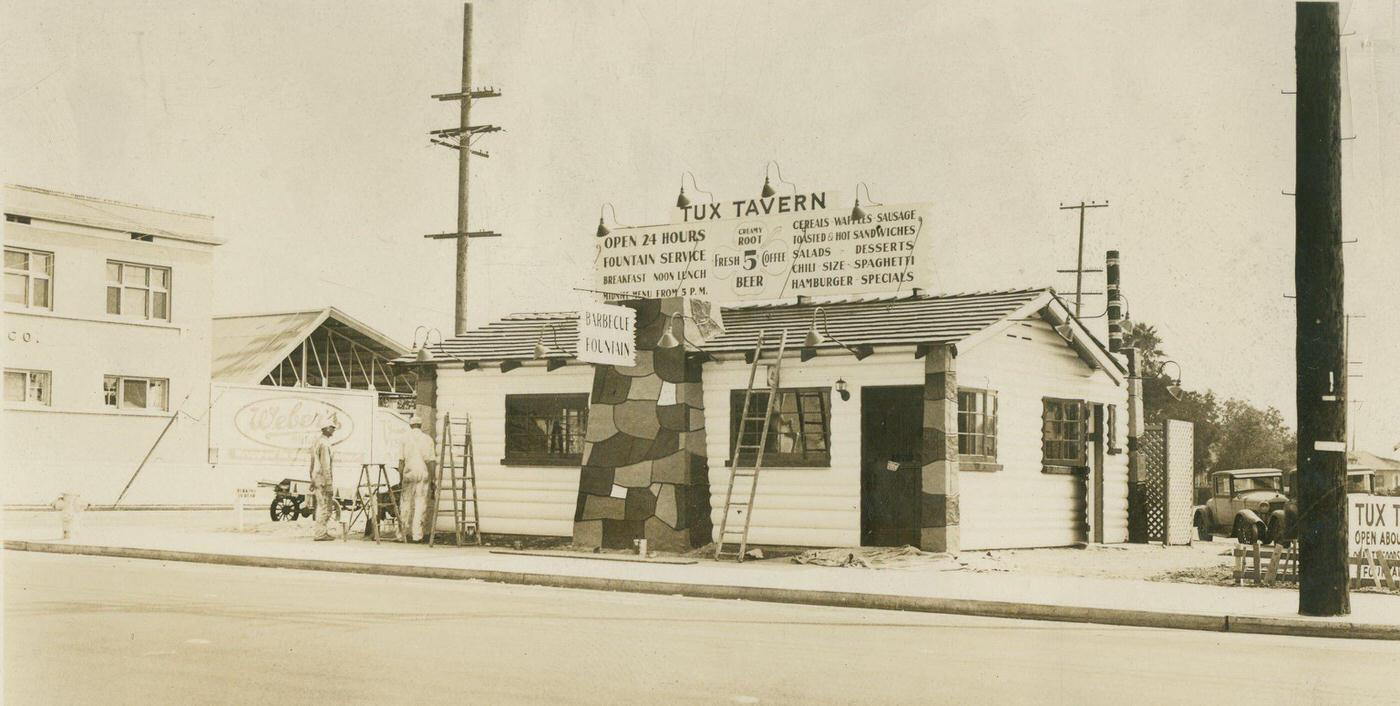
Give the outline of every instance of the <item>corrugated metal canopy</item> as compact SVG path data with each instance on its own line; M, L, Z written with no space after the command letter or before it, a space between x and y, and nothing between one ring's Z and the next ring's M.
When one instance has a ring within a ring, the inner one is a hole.
M775 335L786 329L792 349L800 346L816 315L818 329L827 339L819 348L840 348L840 344L876 346L957 343L1038 302L1043 306L1055 297L1049 288L1026 289L933 296L921 294L903 297L828 303L795 303L732 307L722 310L725 333L698 347L711 354L751 350L761 329ZM475 362L533 359L536 343L544 344L548 357L574 358L577 333L576 314L569 312L513 315L428 348L435 358ZM825 317L815 314L819 306Z
M250 384L258 384L304 341L324 325L383 359L388 360L404 355L408 349L380 332L332 307L313 310L215 317L213 321L212 362L212 377L214 381Z

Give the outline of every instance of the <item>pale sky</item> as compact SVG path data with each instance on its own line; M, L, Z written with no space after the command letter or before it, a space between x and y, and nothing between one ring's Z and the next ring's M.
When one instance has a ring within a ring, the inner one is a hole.
M475 84L501 86L505 96L477 104L476 121L506 128L478 143L493 155L474 164L472 227L506 234L473 246L473 323L516 311L570 309L589 280L600 204L612 202L623 225L665 222L685 169L721 201L757 196L769 159L801 190L851 193L862 180L878 202L933 204L929 234L938 291L1049 285L1072 292L1073 279L1054 270L1073 266L1077 219L1060 202L1110 201L1087 219L1086 260L1098 267L1107 248L1123 251L1124 290L1135 318L1156 324L1184 374L1183 385L1278 407L1293 419L1292 200L1279 192L1293 190L1293 96L1293 5L1282 2L609 2L579 3L484 0L475 4ZM428 99L460 85L461 2L177 2L0 0L0 175L6 181L213 215L228 243L216 253L216 313L336 306L406 342L420 323L452 330L453 246L420 237L455 227L456 153L427 143L428 130L456 126L455 105ZM1394 0L1344 4L1344 103L1345 215L1349 311L1366 316L1353 324L1359 446L1386 455L1400 439L1400 232L1400 8Z

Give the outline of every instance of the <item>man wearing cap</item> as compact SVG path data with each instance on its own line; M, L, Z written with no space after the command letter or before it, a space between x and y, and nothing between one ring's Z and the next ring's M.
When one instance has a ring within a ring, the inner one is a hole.
M435 445L433 439L422 431L422 419L415 415L410 419L410 430L401 438L398 468L401 479L399 520L401 525L401 537L416 542L423 540L426 507L428 502L430 480L435 466Z
M334 497L333 474L333 457L332 446L329 440L337 428L333 418L324 423L321 429L321 436L317 438L311 450L311 464L310 468L311 488L315 501L315 528L314 541L329 541L334 539L327 531L327 523L333 511L338 521L340 517L340 508Z

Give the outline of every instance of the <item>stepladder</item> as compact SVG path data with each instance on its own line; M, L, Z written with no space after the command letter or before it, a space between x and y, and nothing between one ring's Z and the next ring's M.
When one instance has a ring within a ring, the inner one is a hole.
M399 499L400 487L391 481L387 465L382 463L367 463L362 465L355 491L355 505L347 525L353 525L358 517L363 517L366 523L365 532L377 542L381 541L386 529L392 527L396 537L402 541L402 532L399 522Z
M434 546L440 529L439 516L451 516L450 533L458 546L465 545L469 534L477 545L481 544L480 515L474 462L470 419L465 415L455 416L448 412L443 415L438 439L439 457L430 493L428 528L428 545Z
M779 337L775 356L769 361L763 356L770 340L767 332L761 331L750 355L750 369L734 437L731 441L730 473L715 551L716 560L731 557L742 563L748 551L748 543L759 479L765 455L769 448L775 410L782 411L780 372L787 341L786 330ZM759 379L759 370L764 370L763 380Z

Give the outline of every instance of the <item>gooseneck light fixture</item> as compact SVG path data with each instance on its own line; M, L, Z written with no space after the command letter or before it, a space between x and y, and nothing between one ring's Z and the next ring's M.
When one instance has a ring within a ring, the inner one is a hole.
M433 333L437 335L439 349L443 347L443 338L440 330L434 327L419 325L415 330L411 350L414 354L416 363L424 363L431 362L433 356L428 347ZM420 334L422 339L420 344Z
M616 214L615 207L610 203L604 203L600 208L600 216L596 233L596 237L605 237L610 234L611 230L604 224L604 214L606 210L611 210L614 220L614 225L619 225Z
M830 334L827 315L823 307L815 307L813 314L813 321L804 339L799 359L804 362L809 360L816 356L816 347L829 340L853 355L859 361L873 354L873 347L866 345L849 346ZM817 324L819 318L821 322L821 329L819 330Z
M761 198L771 198L776 195L776 191L772 186L770 180L770 173L772 168L776 167L779 181L792 187L793 194L796 195L797 189L795 184L785 179L782 174L780 165L774 160L770 160L765 167L765 177L764 184L761 191Z
M657 347L666 349L673 348L681 345L682 341L676 337L673 330L675 320L687 318L684 314L677 312L668 315L665 323L663 326L663 332L657 343Z
M713 203L714 197L712 193L699 188L693 173L685 170L682 174L680 191L676 203L676 208L687 208L692 202L690 198L686 196L685 185L685 176L689 176L694 191L700 193L706 194Z
M533 359L538 360L546 358L549 354L549 350L544 343L546 331L550 332L552 336L554 346L554 350L563 355L568 355L559 342L557 324L547 324L545 328L541 330L533 350Z
M1181 366L1176 361L1168 359L1162 362L1157 373L1167 378L1168 382L1166 390L1171 397L1175 400L1180 401L1183 396L1183 390L1181 386ZM1175 365L1177 373L1174 378L1165 372L1166 364Z
M860 191L862 187L865 189L866 201L867 205L875 205L880 206L884 204L871 200L869 192L868 185L863 182L859 182L856 188L856 193L855 202L851 216L851 220L863 221L866 216L865 210L861 208Z

